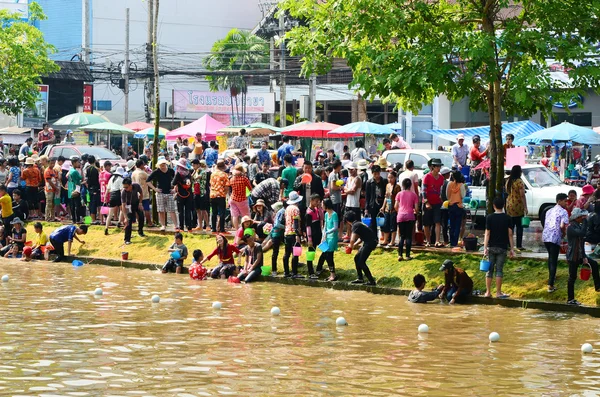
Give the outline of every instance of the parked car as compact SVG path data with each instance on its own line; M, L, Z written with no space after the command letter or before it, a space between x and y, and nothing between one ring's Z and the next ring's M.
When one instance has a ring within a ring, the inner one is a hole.
M402 164L403 168L406 161L411 160L414 162L414 170L418 175L420 180L422 179L424 170L428 168L427 164L430 159L436 158L440 159L444 166L451 168L452 164L453 158L450 152L430 150L414 149L395 149L384 152L382 155L390 164L394 164L398 163Z
M543 226L544 224L547 211L556 204L556 195L560 193L568 194L569 190L576 190L579 198L582 192L581 188L572 186L565 184L553 173L544 166L540 164L534 165L526 165L522 167L523 171L521 178L525 185L528 214L529 218L539 218ZM471 186L472 198L479 200L486 200L486 188ZM506 175L510 174L510 169L506 169Z
M226 149L222 154L223 157L231 157L229 158L235 157L236 153L237 153L241 150L239 149ZM247 155L251 158L257 154L261 149L257 148L250 148L252 149L247 149ZM272 156L273 154L278 152L275 150L268 150L270 155Z
M76 156L80 157L84 154L93 155L100 164L107 160L122 166L126 166L126 161L116 154L105 148L97 146L85 145L61 144L54 145L49 145L44 148L40 154L41 155L48 155L48 157L55 157L64 156L67 160L64 164L70 164L69 160L72 156Z

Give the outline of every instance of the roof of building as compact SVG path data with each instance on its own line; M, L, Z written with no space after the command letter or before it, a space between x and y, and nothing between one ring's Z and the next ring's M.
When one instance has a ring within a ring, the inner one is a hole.
M46 79L69 80L83 81L90 82L95 81L88 67L82 62L60 61L54 61L60 68L60 70L45 77Z

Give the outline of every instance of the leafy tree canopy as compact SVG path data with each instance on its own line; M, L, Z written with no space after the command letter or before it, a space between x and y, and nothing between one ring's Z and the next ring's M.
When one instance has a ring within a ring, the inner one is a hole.
M38 86L41 82L41 76L55 72L60 69L48 56L54 52L54 47L46 43L41 32L32 25L21 20L21 16L17 13L12 13L7 10L0 10L0 111L14 115L20 113L23 109L33 107L38 96ZM46 19L39 4L34 2L29 4L29 22Z

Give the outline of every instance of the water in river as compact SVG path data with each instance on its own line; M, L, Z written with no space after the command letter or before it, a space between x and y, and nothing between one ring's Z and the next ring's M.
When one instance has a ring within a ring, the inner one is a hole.
M155 272L87 265L77 269L67 265L2 261L0 274L10 274L10 281L0 284L0 395L87 396L309 396L497 396L520 395L535 396L600 395L600 354L581 355L580 344L590 341L600 352L599 320L586 316L484 306L413 305L402 297L273 284L234 285L219 281L197 282L183 276L159 274ZM487 339L491 330L499 333L502 340L492 345ZM417 333L419 323L428 323L431 332L422 336ZM337 328L334 319L344 315L350 326ZM269 311L274 305L281 308L281 315L273 318ZM212 301L221 301L224 307L218 312L211 308ZM150 303L152 294L160 294L160 304ZM97 286L105 293L99 297L92 295Z

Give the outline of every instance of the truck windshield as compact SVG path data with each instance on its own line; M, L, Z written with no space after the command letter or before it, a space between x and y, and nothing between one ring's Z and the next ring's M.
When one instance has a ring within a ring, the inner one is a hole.
M562 183L558 177L554 173L550 172L547 168L543 167L537 167L535 168L527 169L523 170L523 174L531 186L534 187L560 186Z

